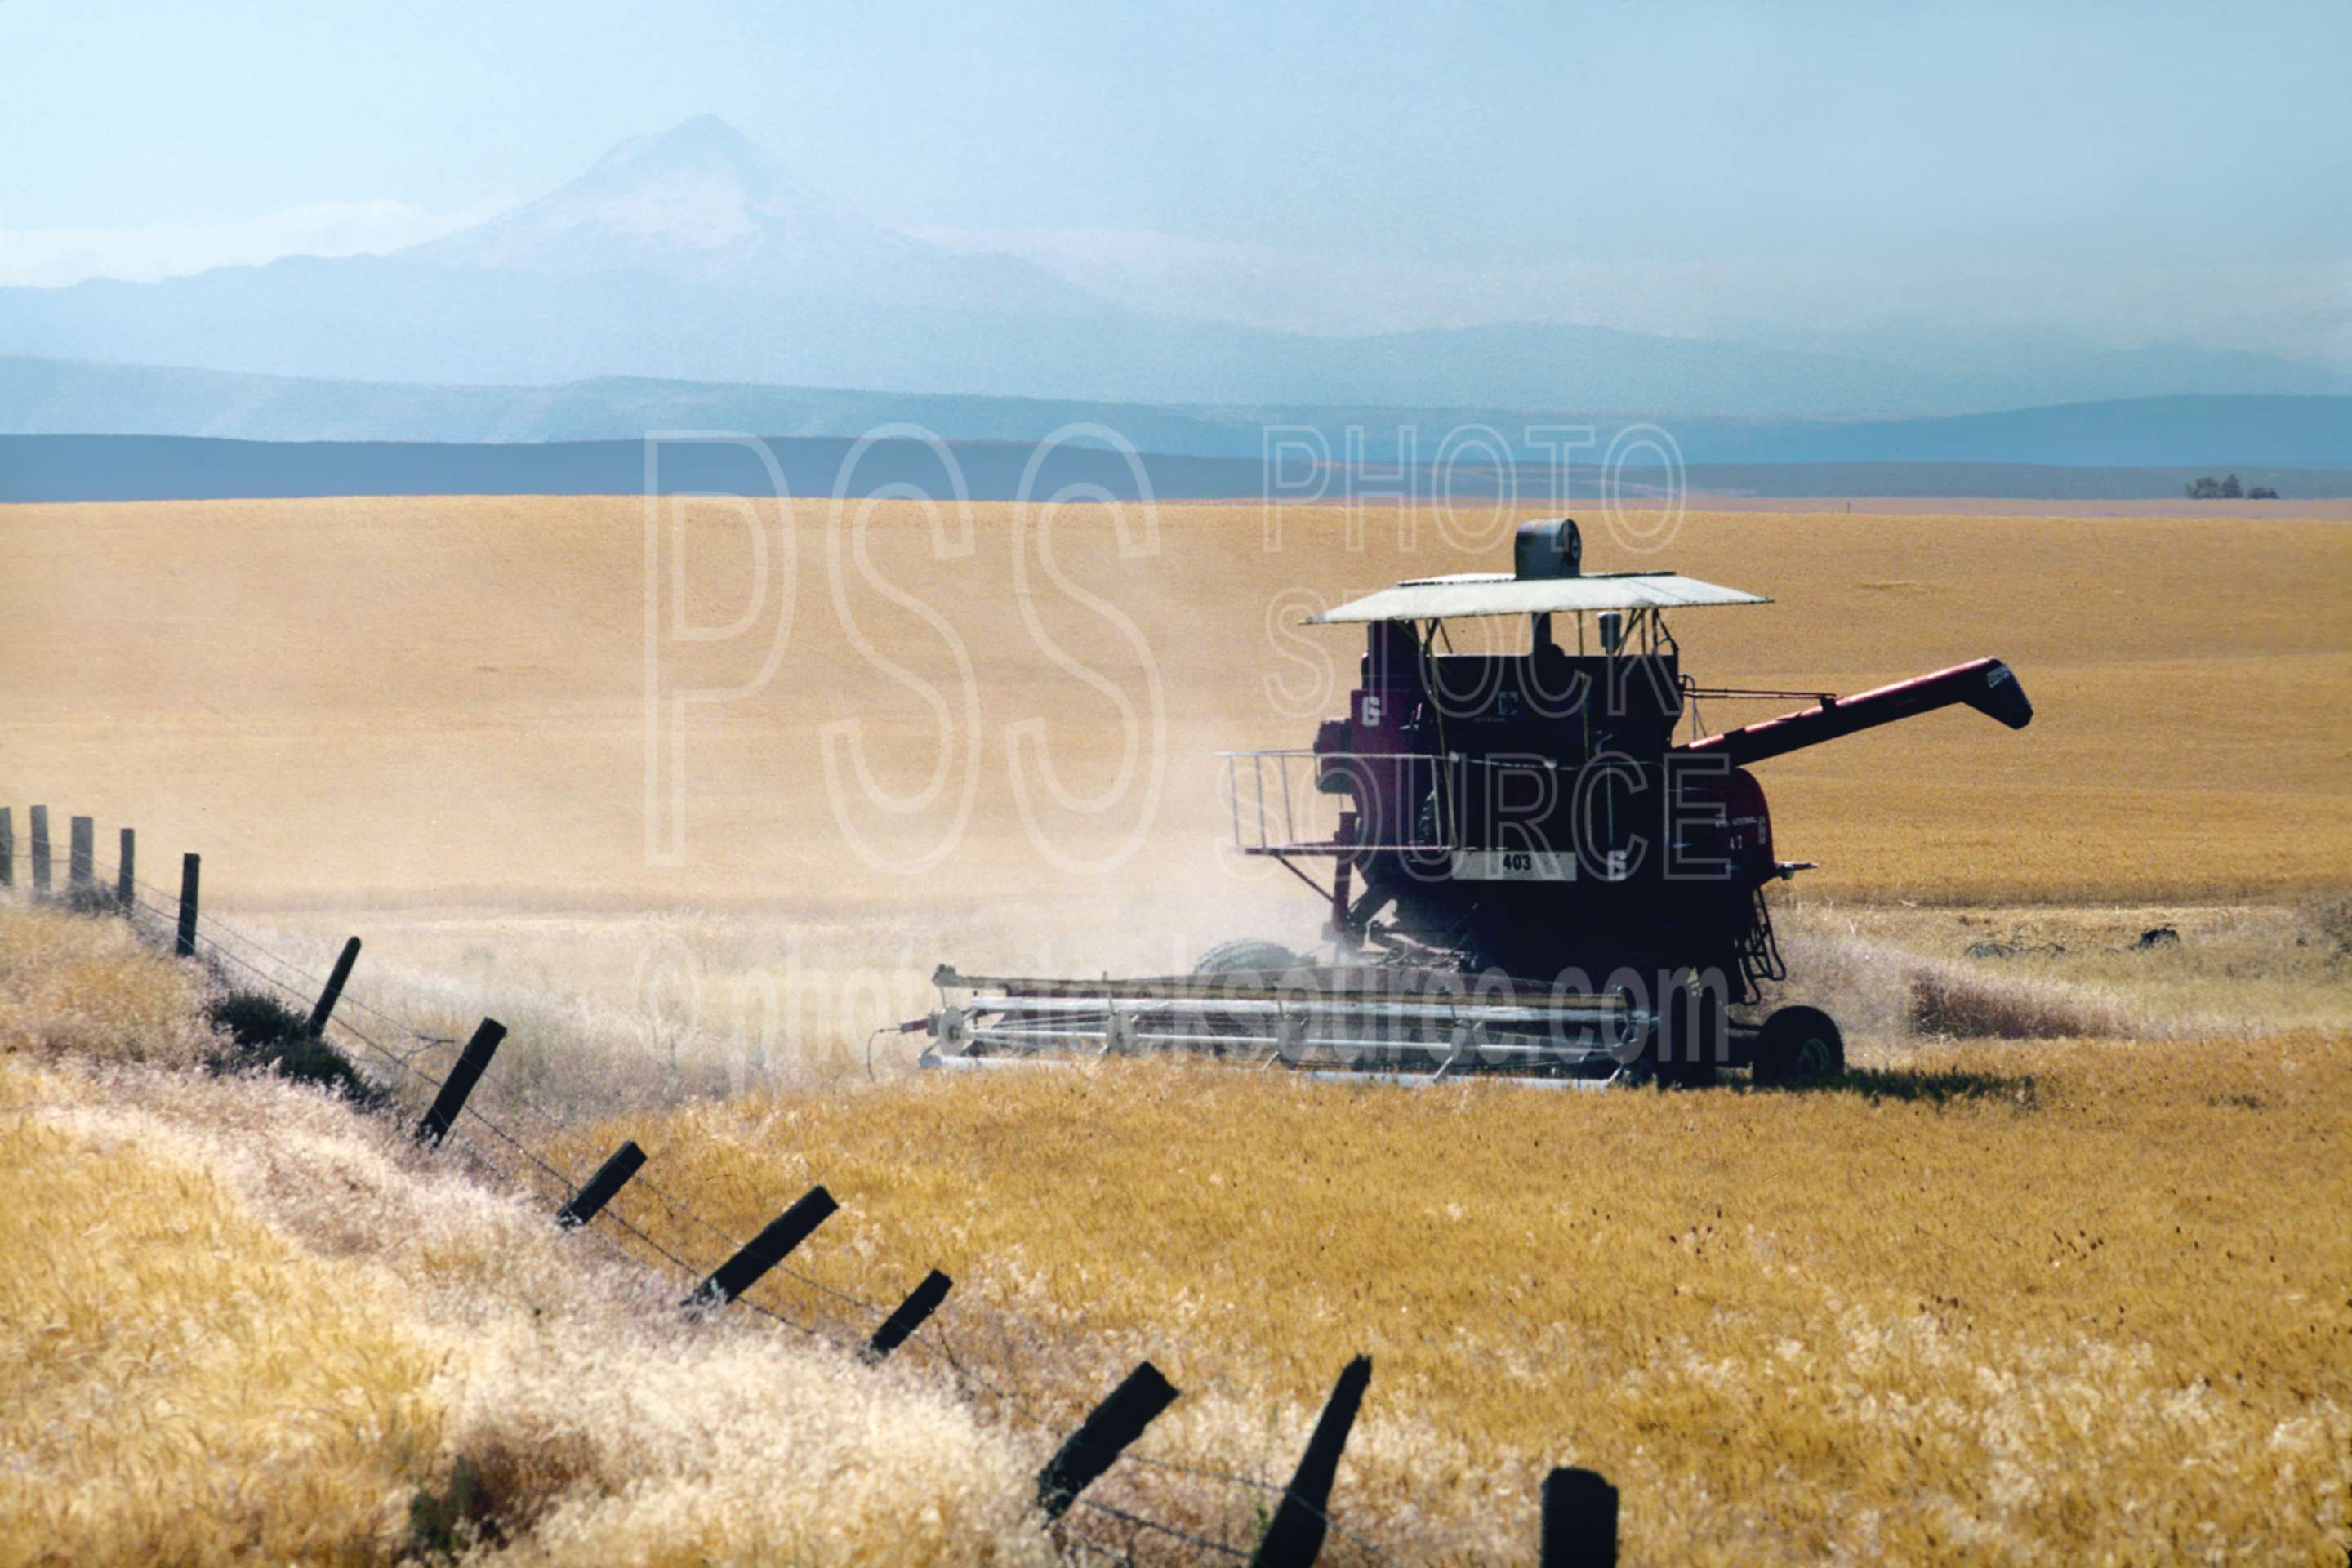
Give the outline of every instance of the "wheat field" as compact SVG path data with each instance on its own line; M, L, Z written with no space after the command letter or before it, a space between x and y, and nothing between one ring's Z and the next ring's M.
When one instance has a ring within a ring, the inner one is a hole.
M1056 895L1144 911L1232 893L1219 748L1307 744L1317 715L1339 710L1362 640L1348 627L1300 631L1303 612L1405 577L1505 564L1510 520L1252 507L1066 508L1034 520L996 504L937 521L908 501L841 512L807 500L773 518L763 580L741 519L721 507L688 511L656 571L657 609L677 590L688 625L717 631L758 609L735 639L658 641L661 691L752 686L748 695L685 708L680 755L681 837L660 864L647 857L647 509L636 499L427 498L9 508L0 598L13 678L0 696L8 799L58 795L170 847L205 850L225 893L277 903L464 903L528 909L734 908L889 914ZM2352 660L2341 606L2352 584L2352 529L2322 519L1690 513L1679 521L1590 520L1589 570L1667 567L1773 596L1773 605L1686 612L1675 622L1688 668L1710 682L1848 692L1990 653L2009 658L2039 708L2034 727L2015 735L1953 711L1780 760L1762 770L1785 853L1824 863L1800 886L1823 897L1879 900L2225 900L2339 885L2352 861ZM1066 802L1028 763L1025 817L1013 766L1041 746ZM1718 727L1778 707L1707 704Z
M970 1083L908 1074L911 1041L870 1031L925 1009L930 965L1072 972L1176 967L1226 935L1312 939L1314 900L1226 858L1216 749L1305 742L1359 649L1349 631L1299 633L1299 612L1403 577L1499 563L1432 520L1296 508L1192 507L1024 519L980 507L968 542L901 502L842 521L803 504L768 544L775 576L744 637L656 638L659 689L746 686L647 740L647 519L639 500L448 499L4 508L0 798L136 825L148 880L201 849L209 917L289 958L300 994L354 930L367 944L344 1016L436 1071L484 1013L513 1030L479 1096L558 1175L463 1131L439 1158L307 1089L202 1073L210 976L155 957L108 923L0 910L0 1157L13 1187L0 1395L0 1561L390 1561L446 1548L520 1563L1087 1561L1089 1538L1162 1562L1192 1549L1097 1514L1056 1533L1028 1511L1029 1476L1091 1401L1145 1357L1185 1391L1098 1498L1244 1550L1342 1363L1370 1352L1373 1387L1340 1470L1328 1563L1528 1561L1542 1472L1587 1463L1622 1488L1628 1563L2339 1561L2352 1532L2352 1235L2344 1226L2352 1039L2351 533L2320 518L1693 512L1654 553L1593 526L1589 567L1664 566L1773 595L1775 605L1682 616L1685 666L1709 680L1849 691L1990 652L2011 660L2039 711L2020 734L1953 712L1764 764L1781 853L1825 863L1779 896L1797 995L1844 1020L1858 1071L1834 1090L1605 1096L1359 1090L1139 1064ZM816 1181L845 1205L758 1303L845 1342L934 1266L957 1288L887 1375L753 1316L687 1329L665 1247L703 1268ZM653 614L720 629L746 608L750 536L718 510L687 517L685 566L654 573ZM616 1213L640 1229L556 1240L545 1212L625 1136L654 1157ZM648 853L648 758L677 776L681 837ZM342 1042L415 1112L418 1088L349 1037ZM1716 726L1773 710L1708 705Z

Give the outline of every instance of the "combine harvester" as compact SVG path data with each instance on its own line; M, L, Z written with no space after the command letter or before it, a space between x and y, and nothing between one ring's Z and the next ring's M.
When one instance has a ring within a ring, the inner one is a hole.
M2022 729L2032 708L2009 667L1990 657L1719 733L1675 737L1702 699L1800 698L1817 694L1701 687L1682 671L1667 610L1769 603L1761 596L1663 572L1583 574L1577 525L1564 519L1518 528L1514 573L1412 580L1313 617L1310 624L1366 626L1370 639L1346 716L1323 721L1311 749L1225 753L1236 847L1277 860L1328 901L1327 952L1311 958L1261 941L1226 942L1189 974L1119 981L971 976L940 968L940 1009L900 1027L930 1035L924 1067L974 1068L1174 1048L1263 1067L1423 1084L1475 1072L1555 1087L1706 1082L1720 1067L1749 1068L1759 1082L1787 1082L1841 1072L1844 1048L1836 1025L1817 1008L1787 1005L1757 1019L1764 984L1785 980L1763 889L1812 864L1776 859L1766 798L1748 764L1958 703ZM1454 652L1446 624L1476 617L1527 617L1525 652ZM1554 639L1559 616L1574 616L1574 653ZM1327 881L1300 867L1328 860Z

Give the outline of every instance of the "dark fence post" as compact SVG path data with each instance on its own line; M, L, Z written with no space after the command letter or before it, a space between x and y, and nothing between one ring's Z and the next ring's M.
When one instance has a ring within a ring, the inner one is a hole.
M33 891L38 896L51 891L51 850L47 807L37 805L30 808L30 850Z
M633 1140L625 1142L565 1204L555 1217L558 1226L567 1229L585 1225L596 1215L646 1162L646 1154Z
M428 1144L437 1144L446 1136L474 1087L488 1065L507 1030L493 1019L484 1018L469 1040L415 1131L416 1140Z
M933 1268L877 1329L863 1353L865 1359L875 1363L884 1360L934 1312L951 1289L951 1278Z
M135 908L135 831L129 826L119 830L119 848L116 898L118 904L126 915Z
M195 954L200 870L200 857L194 853L185 853L184 857L175 945L175 952L181 957L192 957Z
M1617 1559L1619 1498L1617 1489L1593 1470L1564 1468L1552 1470L1543 1483L1540 1568L1613 1568Z
M329 976L309 1020L308 1032L313 1038L321 1037L344 988L361 948L361 940L354 936L349 938Z
M1371 1375L1370 1357L1359 1355L1343 1371L1318 1422L1292 1480L1250 1560L1254 1568L1311 1568L1326 1541L1328 1505L1339 1462Z
M15 833L12 808L0 805L0 889L14 887Z
M1129 1444L1178 1396L1178 1392L1149 1361L1140 1363L1087 1418L1063 1445L1041 1472L1038 1480L1038 1500L1049 1522L1064 1514L1085 1489L1104 1473Z
M70 894L79 897L93 892L95 885L94 818L85 816L74 816L69 818L68 886Z
M717 1269L682 1304L688 1307L724 1306L753 1286L839 1207L827 1190L820 1184L813 1188Z

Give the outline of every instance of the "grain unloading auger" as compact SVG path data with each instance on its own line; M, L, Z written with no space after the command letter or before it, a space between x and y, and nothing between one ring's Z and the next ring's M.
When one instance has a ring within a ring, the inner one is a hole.
M1190 974L1110 982L935 973L941 1008L904 1026L931 1035L923 1065L965 1069L1174 1048L1276 1068L1429 1082L1475 1072L1562 1088L1638 1080L1703 1081L1727 1065L1777 1082L1840 1071L1843 1047L1834 1022L1807 1005L1756 1016L1765 984L1785 980L1763 889L1812 864L1777 859L1765 796L1748 764L1957 704L2022 729L2032 708L2006 664L1986 658L1853 696L1703 687L1682 672L1667 610L1769 603L1761 596L1663 572L1583 574L1577 526L1567 519L1519 527L1514 573L1414 579L1311 618L1310 625L1363 624L1369 642L1346 715L1323 721L1311 748L1224 753L1235 847L1280 862L1327 900L1326 951L1311 957L1261 941L1221 943ZM1719 733L1698 733L1701 700L1813 696L1814 705ZM1521 651L1454 652L1447 622L1527 618ZM1553 637L1561 616L1574 617L1574 653ZM1328 859L1327 882L1300 866Z

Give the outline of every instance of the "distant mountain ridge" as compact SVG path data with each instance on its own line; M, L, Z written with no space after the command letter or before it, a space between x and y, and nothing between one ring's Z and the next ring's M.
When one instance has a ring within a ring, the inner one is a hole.
M1192 456L1258 458L1269 426L1318 433L1334 458L1344 458L1349 428L1360 430L1365 460L1393 461L1408 430L1422 461L1434 460L1449 431L1486 426L1530 458L1529 426L1591 426L1595 441L1576 460L1596 463L1614 435L1638 416L1469 406L1163 405L620 378L594 379L539 387L319 381L214 372L0 357L0 434L159 435L285 441L544 442L635 439L654 429L719 429L788 437L855 437L887 423L913 423L952 441L1034 443L1076 422L1108 426L1141 451ZM2213 395L2112 400L1898 421L1745 420L1656 416L1689 462L1969 462L2115 468L2190 464L2352 468L2352 397Z
M844 211L815 195L779 160L708 116L615 147L572 182L476 226L390 256L296 258L147 283L93 281L62 289L0 288L0 349L22 355L371 382L543 384L606 377L865 388L888 393L1181 405L1634 409L1680 417L1853 417L1965 413L2110 397L2222 392L2312 395L2352 395L2352 376L2270 358L2172 348L2075 353L1979 372L1923 368L1842 353L1543 322L1339 339L1163 316L1113 304L1013 256L954 252Z

